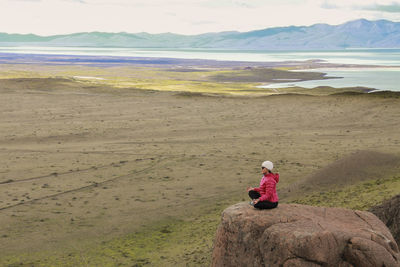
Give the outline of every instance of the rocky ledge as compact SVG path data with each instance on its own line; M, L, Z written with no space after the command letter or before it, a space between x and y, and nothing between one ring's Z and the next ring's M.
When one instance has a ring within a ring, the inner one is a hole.
M392 198L385 201L380 205L373 207L369 211L376 215L380 220L382 220L389 229L398 245L400 245L400 194Z
M338 266L386 266L400 266L400 256L399 249L392 235L383 222L370 212L352 210L340 208L328 208L294 204L280 204L277 209L267 210L259 210L255 209L247 203L240 203L227 208L222 215L222 220L216 234L212 259L212 266Z

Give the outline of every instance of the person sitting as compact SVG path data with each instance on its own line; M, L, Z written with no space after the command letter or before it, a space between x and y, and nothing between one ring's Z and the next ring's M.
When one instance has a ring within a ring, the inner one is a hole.
M279 181L279 173L272 173L273 165L272 161L264 161L261 166L263 176L260 182L260 187L248 187L247 189L249 197L253 200L249 203L258 209L270 209L278 207L278 200L279 202L278 195L276 189L276 185Z

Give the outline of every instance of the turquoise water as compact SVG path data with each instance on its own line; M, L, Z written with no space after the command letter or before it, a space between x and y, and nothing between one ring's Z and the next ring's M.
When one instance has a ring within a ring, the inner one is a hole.
M340 79L334 79L313 81L282 83L278 82L264 87L271 88L298 86L309 88L320 86L345 87L360 86L374 88L380 90L385 90L400 91L399 84L400 84L400 49L350 49L338 51L255 51L191 49L147 49L125 48L98 48L76 47L0 47L0 53L35 54L72 55L106 56L141 57L175 58L186 59L204 59L237 61L270 62L316 60L321 60L330 63L373 65L381 66L380 68L360 69L319 69L314 71L322 71L327 73L327 76L336 77L344 77ZM386 68L383 66L391 66L399 68Z
M327 77L344 77L342 78L322 80L305 81L299 82L295 81L286 83L276 83L263 86L259 86L262 88L282 88L298 86L306 88L313 88L319 86L329 86L337 88L359 86L372 88L380 90L400 91L400 68L376 68L372 69L316 69L315 71L327 73Z

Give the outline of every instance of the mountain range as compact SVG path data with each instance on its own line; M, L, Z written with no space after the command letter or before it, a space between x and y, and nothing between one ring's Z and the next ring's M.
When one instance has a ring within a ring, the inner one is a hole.
M194 35L184 35L169 33L156 34L142 33L124 33L86 32L64 35L42 36L31 34L16 34L0 33L0 46L44 46L55 47L59 46L78 47L96 47L147 48L178 49L191 48L225 49L266 50L334 50L350 48L400 48L400 23L386 20L369 21L363 18L338 25L316 24L309 26L299 26L277 27L245 32L232 31Z

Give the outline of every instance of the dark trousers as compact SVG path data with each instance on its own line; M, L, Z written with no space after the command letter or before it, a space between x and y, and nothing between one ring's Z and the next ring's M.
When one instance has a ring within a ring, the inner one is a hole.
M260 201L258 203L254 205L255 208L262 209L272 209L277 207L278 206L278 202ZM261 195L256 191L252 190L248 192L251 199L257 199L261 197Z

